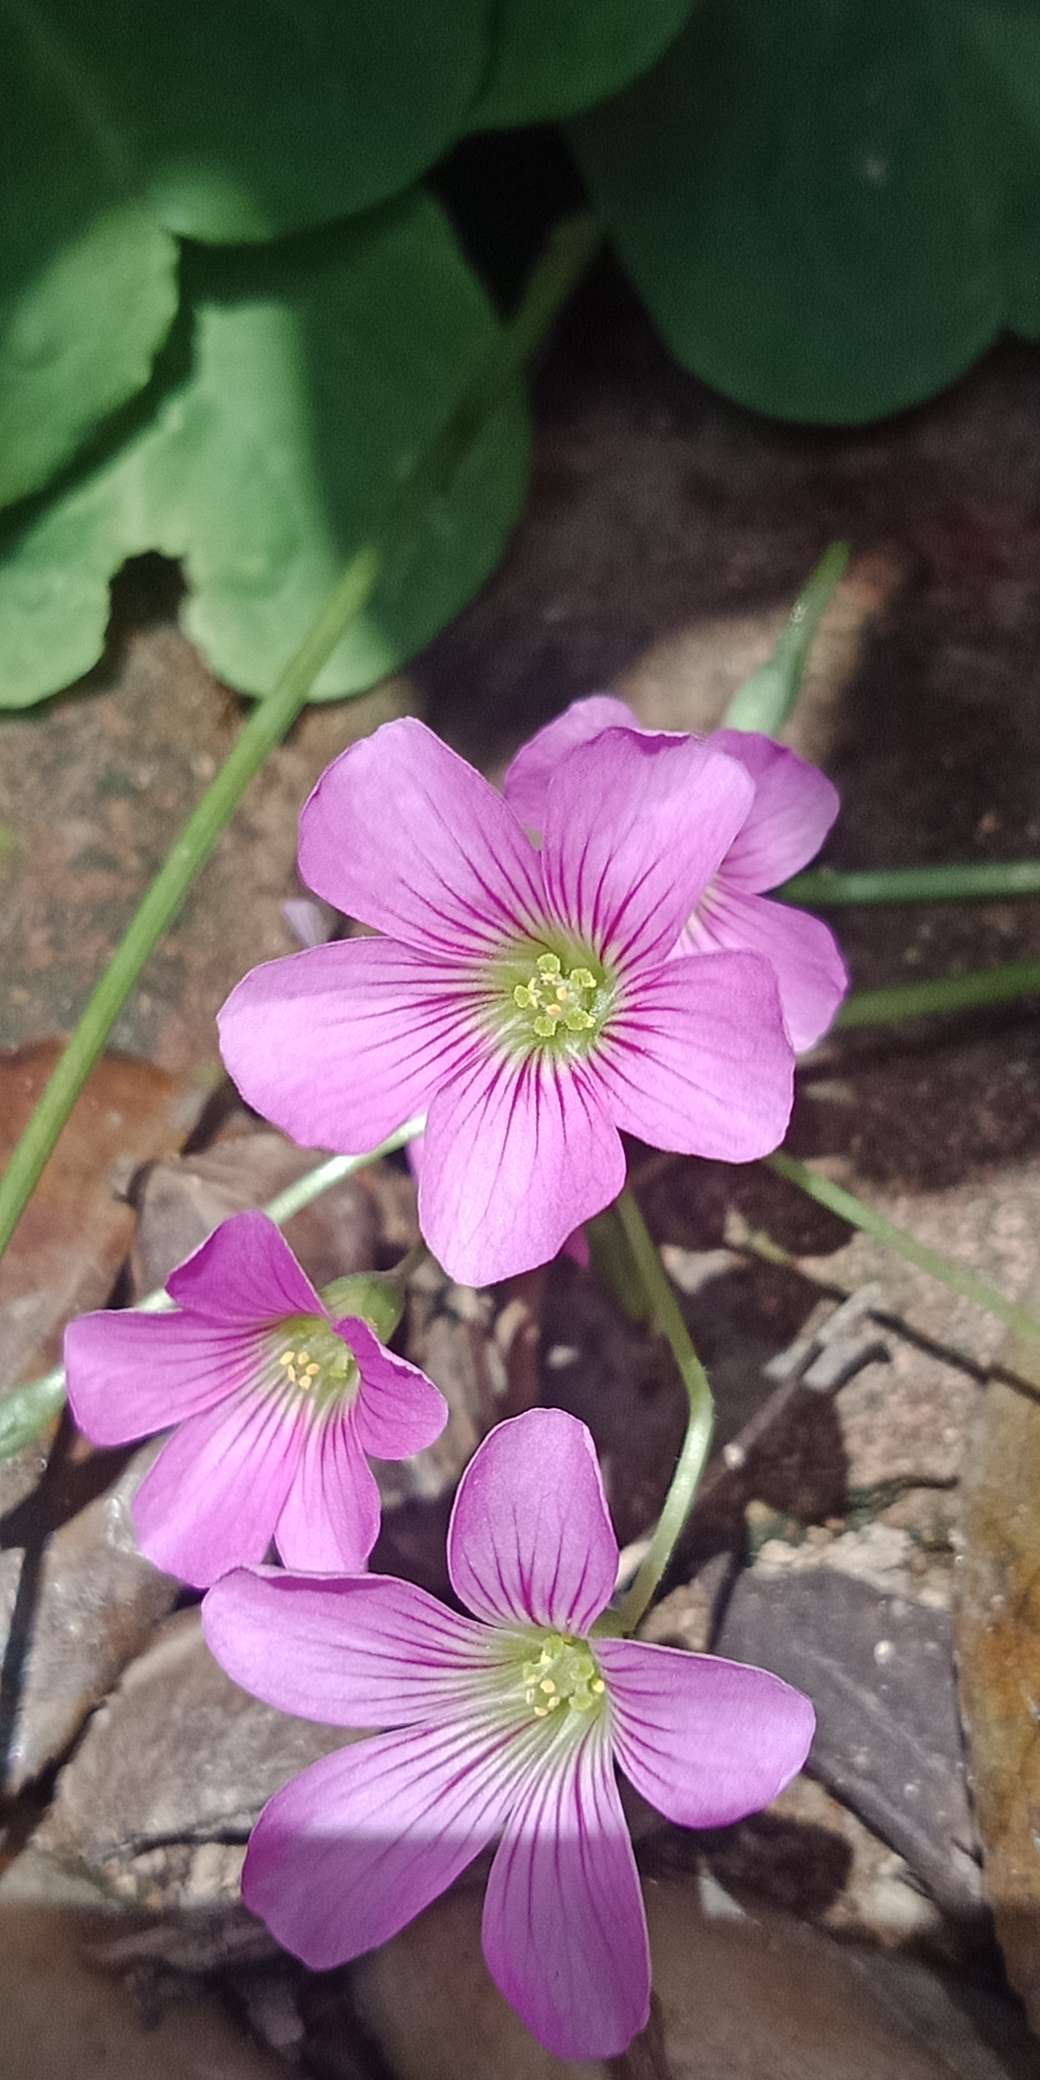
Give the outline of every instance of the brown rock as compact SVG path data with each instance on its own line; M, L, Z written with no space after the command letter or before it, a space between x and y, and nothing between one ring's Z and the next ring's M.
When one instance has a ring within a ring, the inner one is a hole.
M1040 1369L1036 1352L1020 1346L1009 1362L1021 1382L991 1381L965 1463L965 1517L957 1632L961 1695L979 1825L983 1840L986 1884L1009 1974L1023 1997L1035 2029L1040 2030L1040 1402L1037 1398Z
M111 1927L111 1918L83 1891L55 1881L41 1860L28 1852L13 1865L0 1884L0 2010L3 2016L0 2063L3 2080L155 2080L281 2080L286 2080L290 2069L250 2041L220 2000L196 1984L181 1982L176 2002L145 2013L122 1978L98 1965L95 1948Z
M694 1887L672 1881L645 1888L653 1958L656 2014L648 2054L640 2064L641 2045L630 2051L628 2072L663 2080L889 2080L999 2080L1011 2071L1025 2078L1028 2065L1004 2060L989 2050L939 1985L933 1999L917 2001L886 1978L882 1995L874 1987L870 1960L860 1969L849 1951L787 1917L763 1913L751 1918L705 1919ZM465 1890L441 1902L390 1944L355 1968L354 1987L359 2009L400 2080L469 2080L492 2072L497 2080L546 2080L565 2073L607 2076L607 2066L556 2062L535 2043L493 1987L480 1954L480 1895Z

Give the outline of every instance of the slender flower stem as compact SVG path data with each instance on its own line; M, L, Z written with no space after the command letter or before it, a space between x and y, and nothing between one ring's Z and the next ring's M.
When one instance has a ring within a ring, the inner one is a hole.
M689 1514L708 1453L714 1424L714 1404L709 1380L695 1350L680 1309L633 1193L625 1188L616 1203L616 1210L644 1291L651 1321L668 1340L690 1402L687 1430L660 1517L647 1552L628 1591L609 1623L623 1633L631 1633L645 1612L665 1572Z
M426 1262L431 1260L431 1253L424 1241L420 1238L385 1275L387 1279L404 1291L416 1273ZM412 1138L410 1133L407 1138Z
M1040 960L1024 960L964 974L853 992L846 1000L835 1019L836 1026L847 1028L897 1023L926 1014L952 1013L963 1009L992 1007L1040 994Z
M504 399L598 249L601 235L592 218L580 217L561 224L533 273L518 313L497 340L433 443L391 498L371 542L355 555L298 652L247 720L228 757L191 815L147 892L84 1009L70 1039L15 1148L0 1186L0 1253L1 1257L73 1106L145 964L177 912L249 783L299 714L323 665L370 599L391 555L408 548L422 514L446 493L479 428Z
M415 1138L423 1130L424 1120L416 1117L405 1124L376 1149L359 1156L336 1156L324 1160L270 1200L262 1210L279 1227L335 1185ZM65 1370L60 1366L0 1398L0 1461L7 1459L26 1445L61 1412L65 1398ZM136 1303L134 1311L151 1313L169 1311L174 1306L164 1287L157 1288Z
M852 1226L868 1234L908 1262L925 1271L959 1295L1000 1319L1022 1336L1040 1341L1040 1321L1019 1305L1007 1299L995 1286L956 1259L942 1255L840 1186L783 1150L765 1159L766 1166Z
M775 893L780 900L820 908L886 904L953 903L1040 897L1040 860L1023 860L1014 862L982 862L924 867L845 870L824 867L801 872Z

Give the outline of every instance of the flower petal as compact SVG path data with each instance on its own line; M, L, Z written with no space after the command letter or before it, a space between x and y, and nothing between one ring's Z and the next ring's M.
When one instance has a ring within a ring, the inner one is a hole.
M578 1226L562 1245L560 1254L569 1258L580 1268L588 1269L591 1259L588 1239L584 1226ZM406 1144L405 1153L416 1187L421 1180L425 1146L425 1134L419 1134Z
M295 1471L273 1533L278 1552L286 1567L313 1572L361 1573L378 1536L381 1518L380 1492L358 1439L354 1408L334 1410L306 1421Z
M133 1499L132 1514L140 1548L160 1568L197 1587L206 1587L230 1567L262 1559L271 1543L298 1459L300 1418L285 1409L272 1392L261 1396L247 1391L183 1423L166 1444Z
M167 1280L167 1292L184 1312L215 1324L245 1328L266 1326L287 1316L326 1313L323 1305L277 1226L263 1212L247 1210L226 1219Z
M447 1402L432 1381L419 1369L383 1346L365 1321L358 1318L346 1318L336 1323L337 1330L353 1351L361 1375L361 1389L354 1411L356 1433L361 1450L383 1460L401 1460L430 1446L443 1431L449 1414Z
M625 702L612 695L594 695L573 702L519 748L505 775L502 789L504 797L525 829L540 833L544 827L547 793L550 779L563 760L580 745L592 741L607 727L620 727L635 731L639 729L637 718Z
M242 1879L243 1901L264 1920L279 1942L313 1969L328 1969L386 1941L448 1887L503 1826L525 1758L524 1742L513 1731L471 1720L382 1734L314 1763L267 1804L252 1835Z
M618 1127L661 1149L735 1162L756 1159L778 1146L786 1130L793 1098L793 1054L784 1026L775 979L768 963L753 954L717 953L674 959L635 985L622 1012L613 1019L595 1061L600 1092Z
M668 1647L618 1639L597 1639L596 1652L608 1684L615 1755L621 1768L645 1798L672 1821L691 1828L728 1825L768 1805L802 1768L812 1739L815 1719L810 1700L772 1674L743 1664Z
M738 759L755 783L754 804L725 861L725 874L731 885L752 894L775 888L815 857L837 816L841 800L832 782L823 773L790 750L759 733L718 730L708 740L711 748L721 750Z
M512 811L490 784L419 721L408 718L389 722L342 753L322 774L301 815L299 869L304 882L337 908L398 940L451 957L479 954L536 926L541 907L536 855Z
M434 1090L477 1049L486 1045L471 1012L471 985L455 966L427 958L388 939L358 938L299 953L253 969L229 996L218 1016L222 1057L245 1100L302 1144L362 1154L427 1107Z
M99 1311L74 1318L65 1332L64 1356L69 1401L76 1424L96 1445L111 1446L146 1436L219 1405L252 1377L259 1363L256 1334L224 1329L177 1314L145 1314L129 1309Z
M492 1977L535 2037L557 2058L578 2060L618 2056L645 2024L649 2014L650 1970L646 1922L637 1870L614 1776L606 1717L602 1717L577 1739L562 1741L531 1776L497 1850L487 1886L483 1919L483 1948Z
M433 1253L454 1280L476 1286L495 1282L552 1259L576 1227L615 1199L624 1182L625 1162L620 1140L583 1064L556 1063L544 1052L511 1058L488 1051L435 1096L427 1120L418 1201L420 1227Z
M560 1409L535 1409L498 1424L478 1449L462 1477L451 1516L447 1550L449 1574L457 1596L475 1615L497 1625L533 1624L584 1635L610 1600L616 1576L618 1553L592 1437L584 1424Z
M272 1569L235 1569L214 1585L203 1603L203 1629L212 1653L237 1684L278 1709L322 1723L369 1729L418 1724L464 1709L478 1691L482 1695L503 1651L500 1639L487 1628L454 1613L423 1590L400 1579L375 1575L326 1580Z
M848 987L848 977L842 957L828 927L814 916L787 905L728 887L725 869L705 896L688 929L692 943L712 949L746 950L762 955L770 963L777 980L785 1023L796 1054L811 1046L827 1030Z
M582 1269L588 1269L591 1262L591 1252L587 1234L583 1227L579 1227L571 1234L563 1245L561 1254L567 1257Z
M610 729L571 753L552 775L547 793L542 865L548 901L559 921L583 944L622 972L663 960L674 948L678 935L741 828L754 798L753 784L741 765L694 739Z

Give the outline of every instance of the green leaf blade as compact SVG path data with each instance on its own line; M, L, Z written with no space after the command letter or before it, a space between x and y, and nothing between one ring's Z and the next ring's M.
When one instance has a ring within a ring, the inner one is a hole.
M71 460L107 418L145 386L178 304L176 242L135 198L119 152L112 149L100 114L61 52L17 15L5 21L5 115L0 137L0 186L4 195L4 235L0 245L0 504L12 503L37 491Z

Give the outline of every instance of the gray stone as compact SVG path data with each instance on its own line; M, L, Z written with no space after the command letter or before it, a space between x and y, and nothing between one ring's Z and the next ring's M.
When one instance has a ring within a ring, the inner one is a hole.
M938 1901L956 1916L981 1916L982 1886L964 1761L954 1674L951 1625L947 1612L883 1594L840 1570L817 1568L762 1580L754 1568L737 1577L713 1645L716 1651L767 1668L804 1690L814 1701L818 1724L809 1764L817 1776L901 1854Z
M60 1775L53 1804L36 1836L39 1850L67 1867L86 1873L114 1897L154 1913L183 1907L196 1916L224 1908L248 1921L236 1901L245 1840L266 1799L311 1762L345 1744L350 1734L276 1712L236 1687L208 1653L196 1609L169 1619L93 1720L75 1754ZM249 1921L263 1949L263 1931Z
M0 1790L14 1795L66 1750L91 1710L103 1699L127 1663L143 1648L154 1626L173 1606L179 1586L137 1552L129 1503L153 1453L138 1454L114 1484L47 1534L46 1505L39 1497L24 1505L24 1542L0 1552L0 1636L5 1642L0 1690Z

